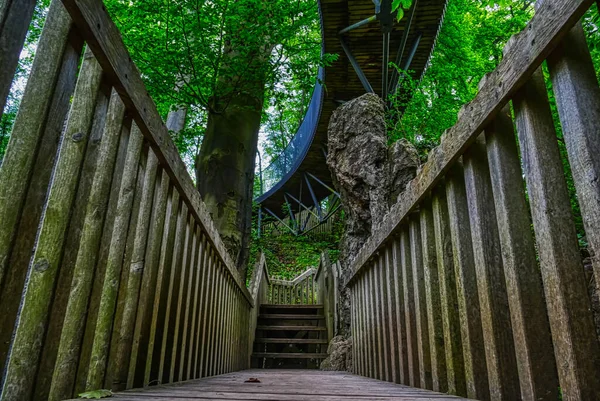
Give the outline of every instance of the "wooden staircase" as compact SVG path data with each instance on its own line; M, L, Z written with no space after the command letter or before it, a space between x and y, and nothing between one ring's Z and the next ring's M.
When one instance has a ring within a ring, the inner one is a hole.
M323 304L263 304L260 309L252 357L252 366L256 368L318 368L321 361L327 357L327 330Z

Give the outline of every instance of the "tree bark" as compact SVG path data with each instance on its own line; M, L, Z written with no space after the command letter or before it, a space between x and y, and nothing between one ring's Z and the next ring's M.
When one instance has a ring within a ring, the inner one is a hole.
M196 165L197 187L226 246L234 259L243 278L245 278L249 248L252 206L252 193L254 177L254 170L263 101L262 97L264 88L258 97L244 93L233 95L229 100L228 105L217 104L209 113L207 128ZM219 104L225 102L217 100ZM224 110L219 112L213 110Z

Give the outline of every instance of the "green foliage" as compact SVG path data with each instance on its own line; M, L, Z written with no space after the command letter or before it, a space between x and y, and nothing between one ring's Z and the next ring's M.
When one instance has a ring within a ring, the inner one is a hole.
M397 21L401 21L404 15L404 10L405 10L411 7L412 1L413 0L393 0L392 3L392 12L397 12Z
M110 397L112 397L113 394L111 390L103 389L99 389L101 390L95 390L82 393L78 394L78 397L84 399L100 399Z

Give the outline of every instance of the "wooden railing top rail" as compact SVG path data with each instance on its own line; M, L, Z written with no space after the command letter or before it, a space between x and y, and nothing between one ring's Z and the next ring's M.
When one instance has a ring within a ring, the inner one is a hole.
M98 0L62 0L62 2L105 73L125 104L144 136L149 142L160 163L173 181L190 210L197 219L229 272L249 303L253 305L253 300L225 247L193 182L159 114L157 109L144 84L140 74L124 44L119 31L108 14L102 2Z
M258 296L258 292L260 288L260 284L264 278L267 282L267 284L271 284L271 279L269 273L265 257L263 253L261 253L259 259L256 263L255 267L252 274L252 278L250 282L250 286L249 291L254 301L256 302Z
M291 280L286 280L270 278L271 283L279 285L289 286L293 286L298 284L299 283L307 277L313 275L318 271L312 267L307 270Z
M535 14L524 30L510 38L503 51L503 59L494 71L484 76L479 85L479 92L473 100L461 108L456 124L442 135L441 142L429 155L427 162L421 168L416 178L412 180L379 226L375 228L372 234L352 263L353 274L348 281L352 282L359 272L382 246L401 225L408 216L443 177L450 168L507 103L517 90L529 79L560 41L579 20L594 2L593 0L557 0L550 2L545 2L537 9Z

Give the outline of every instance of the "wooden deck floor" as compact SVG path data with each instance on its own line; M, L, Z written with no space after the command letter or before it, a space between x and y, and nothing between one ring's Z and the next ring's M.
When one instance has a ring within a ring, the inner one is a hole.
M178 401L193 400L265 400L314 401L361 400L444 401L449 400L458 401L466 399L390 383L341 372L327 372L315 370L260 370L256 369L232 373L178 384L152 387L144 390L132 390L115 394L112 399L127 401L154 400L174 400ZM258 378L262 383L244 383L248 378Z

